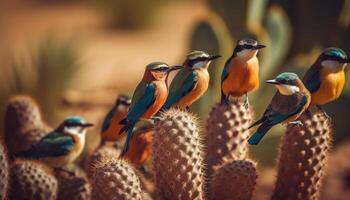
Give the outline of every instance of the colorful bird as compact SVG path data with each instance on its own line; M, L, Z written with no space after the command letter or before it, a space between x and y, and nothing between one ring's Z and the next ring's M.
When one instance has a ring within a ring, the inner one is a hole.
M208 88L209 82L210 76L209 78L208 68L212 60L219 58L221 56L215 55L209 55L208 53L201 51L194 51L187 55L187 58L183 65L183 67L176 75L171 83L169 91L169 95L162 109L168 109L172 106L182 108L187 108L194 102L202 96Z
M93 125L89 123L86 123L84 119L80 117L67 117L59 126L57 129L51 132L40 140L39 142L32 146L29 150L18 153L16 156L21 157L31 158L38 159L42 161L51 167L60 168L64 166L69 163L73 162L81 153L85 145L86 128L87 128Z
M167 77L171 71L178 70L180 66L169 67L168 64L161 62L154 62L146 66L143 78L136 88L131 101L131 105L128 111L127 117L120 122L124 126L119 132L120 135L123 131L127 131L127 139L126 139L121 157L123 157L128 150L129 144L131 139L133 135L133 129L135 125L141 118L146 119L150 119L153 115L159 111L165 102L168 95L168 89L166 81Z
M342 92L345 82L345 74L344 70L347 64L350 63L350 59L347 56L344 51L338 48L326 48L311 67L306 73L303 79L304 84L311 94L311 105L315 105L319 107L325 104L338 98Z
M296 74L288 72L279 74L275 79L266 81L267 83L274 84L278 90L274 96L271 102L265 111L261 119L260 119L249 127L250 128L259 124L261 124L253 135L248 140L249 144L254 145L258 144L265 134L275 125L281 123L285 125L289 124L293 124L302 125L301 121L296 121L299 117L308 107L311 101L311 97L309 92Z
M142 168L145 163L146 162L150 159L152 150L152 148L151 150L154 133L154 124L148 121L141 121L144 123L138 123L137 128L135 128L134 132L134 136L130 143L130 148L125 157L138 168Z
M121 135L117 133L121 130L122 126L123 127L119 122L126 117L129 108L131 104L131 100L128 96L122 95L120 95L117 99L115 104L111 110L109 112L104 119L102 126L101 132L102 142L111 141L118 141L121 137L123 134Z
M254 39L243 39L238 41L233 53L230 58L226 61L221 77L221 94L222 92L221 101L223 103L228 103L230 96L235 97L240 97L244 94L246 97L246 105L248 105L248 98L247 93L251 91L256 90L259 86L259 62L257 56L258 50L267 46L260 44Z

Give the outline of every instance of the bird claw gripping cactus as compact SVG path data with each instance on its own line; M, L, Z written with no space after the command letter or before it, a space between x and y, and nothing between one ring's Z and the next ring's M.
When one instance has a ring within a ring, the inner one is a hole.
M251 199L255 188L257 176L256 167L256 163L250 160L234 160L236 161L229 162L220 167L213 175L212 180L210 184L210 199L230 200L234 200Z
M44 136L48 133L49 129L47 125L43 123L41 115L39 108L37 104L31 97L27 96L15 96L8 101L6 110L5 119L5 140L11 154L23 151L28 149L37 142Z
M251 123L253 114L250 108L246 107L244 100L238 100L236 101L232 101L228 104L225 103L216 105L212 110L207 121L205 144L206 144L206 153L205 162L207 166L207 170L206 172L207 178L211 177L216 167L221 165L224 162L235 160L241 160L246 158L248 151L248 145L247 140L249 136L249 131L247 130Z
M156 123L155 129L155 133L153 141L153 153L152 153L155 181L157 189L156 193L157 199L176 199L187 200L194 199L199 200L204 198L203 183L204 178L203 169L203 161L202 140L197 123L197 121L193 115L185 111L177 109L171 109L161 115L162 119Z
M57 181L52 172L52 169L44 165L34 161L26 160L15 160L11 168L11 175L12 182L10 195L10 199L26 199L49 200L56 200L57 196L58 186Z
M318 199L322 180L324 173L327 158L331 144L332 132L331 125L328 118L320 110L315 107L310 108L311 115L306 112L300 118L300 120L305 126L288 126L285 135L283 136L279 159L279 166L277 180L272 199L286 199L301 200L309 199L311 200Z
M86 177L84 176L80 176L75 173L69 173L66 171L58 169L59 170L55 170L55 175L57 179L58 183L58 200L90 200L91 198L91 186Z
M93 199L100 200L98 199L109 200L141 200L143 194L141 188L141 183L132 166L123 159L118 159L113 158L109 159L104 159L96 164L94 169L92 181L93 189L92 195Z
M0 139L0 200L3 200L7 199L7 194L9 187L9 162L7 152L1 138Z

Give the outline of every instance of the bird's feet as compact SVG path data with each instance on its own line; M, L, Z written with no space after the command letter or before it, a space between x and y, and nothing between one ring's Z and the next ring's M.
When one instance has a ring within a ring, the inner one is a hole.
M249 99L247 93L245 95L244 105L247 110L249 107Z
M303 126L303 123L299 120L295 121L294 121L287 123L289 124L299 126Z
M151 119L153 122L154 123L161 120L163 118L161 116L157 115L158 116L153 116Z
M321 106L318 105L317 107L329 121L332 121L332 119Z
M186 110L187 112L191 112L190 107L188 106L186 106Z

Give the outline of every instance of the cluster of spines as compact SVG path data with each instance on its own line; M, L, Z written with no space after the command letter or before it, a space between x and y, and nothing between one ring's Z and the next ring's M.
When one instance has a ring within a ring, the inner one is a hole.
M5 147L1 138L0 139L0 200L4 200L7 199L8 192L10 180L10 171L9 160L6 148Z
M277 180L272 199L287 199L299 200L306 199L315 200L319 198L321 183L324 173L327 156L328 155L332 140L332 131L331 124L328 117L320 110L316 108L312 108L306 112L299 118L303 125L289 125L285 134L282 139L279 158Z
M203 155L202 140L197 123L197 121L193 115L187 112L177 109L171 109L161 115L161 119L155 124L155 133L153 141L153 151L152 155L156 188L156 195L158 199L181 199L185 200L196 199L204 199L203 182L204 178L203 165Z
M249 136L249 131L247 130L252 121L253 115L251 109L245 105L244 101L237 100L229 103L217 104L212 110L207 121L205 140L206 151L205 162L207 166L206 174L208 178L210 178L218 166L225 162L229 162L233 160L241 160L246 158L248 153L248 145L247 140Z
M122 159L117 159L113 158L111 159L104 159L95 164L93 171L92 181L93 189L92 195L93 199L99 200L99 199L103 200L107 199L112 200L141 200L143 193L141 187L141 183L133 168L129 163Z

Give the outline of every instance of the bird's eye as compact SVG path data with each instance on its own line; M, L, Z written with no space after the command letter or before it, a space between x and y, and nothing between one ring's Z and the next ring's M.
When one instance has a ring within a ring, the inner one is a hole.
M169 68L165 67L161 67L156 70L158 71L165 71Z

